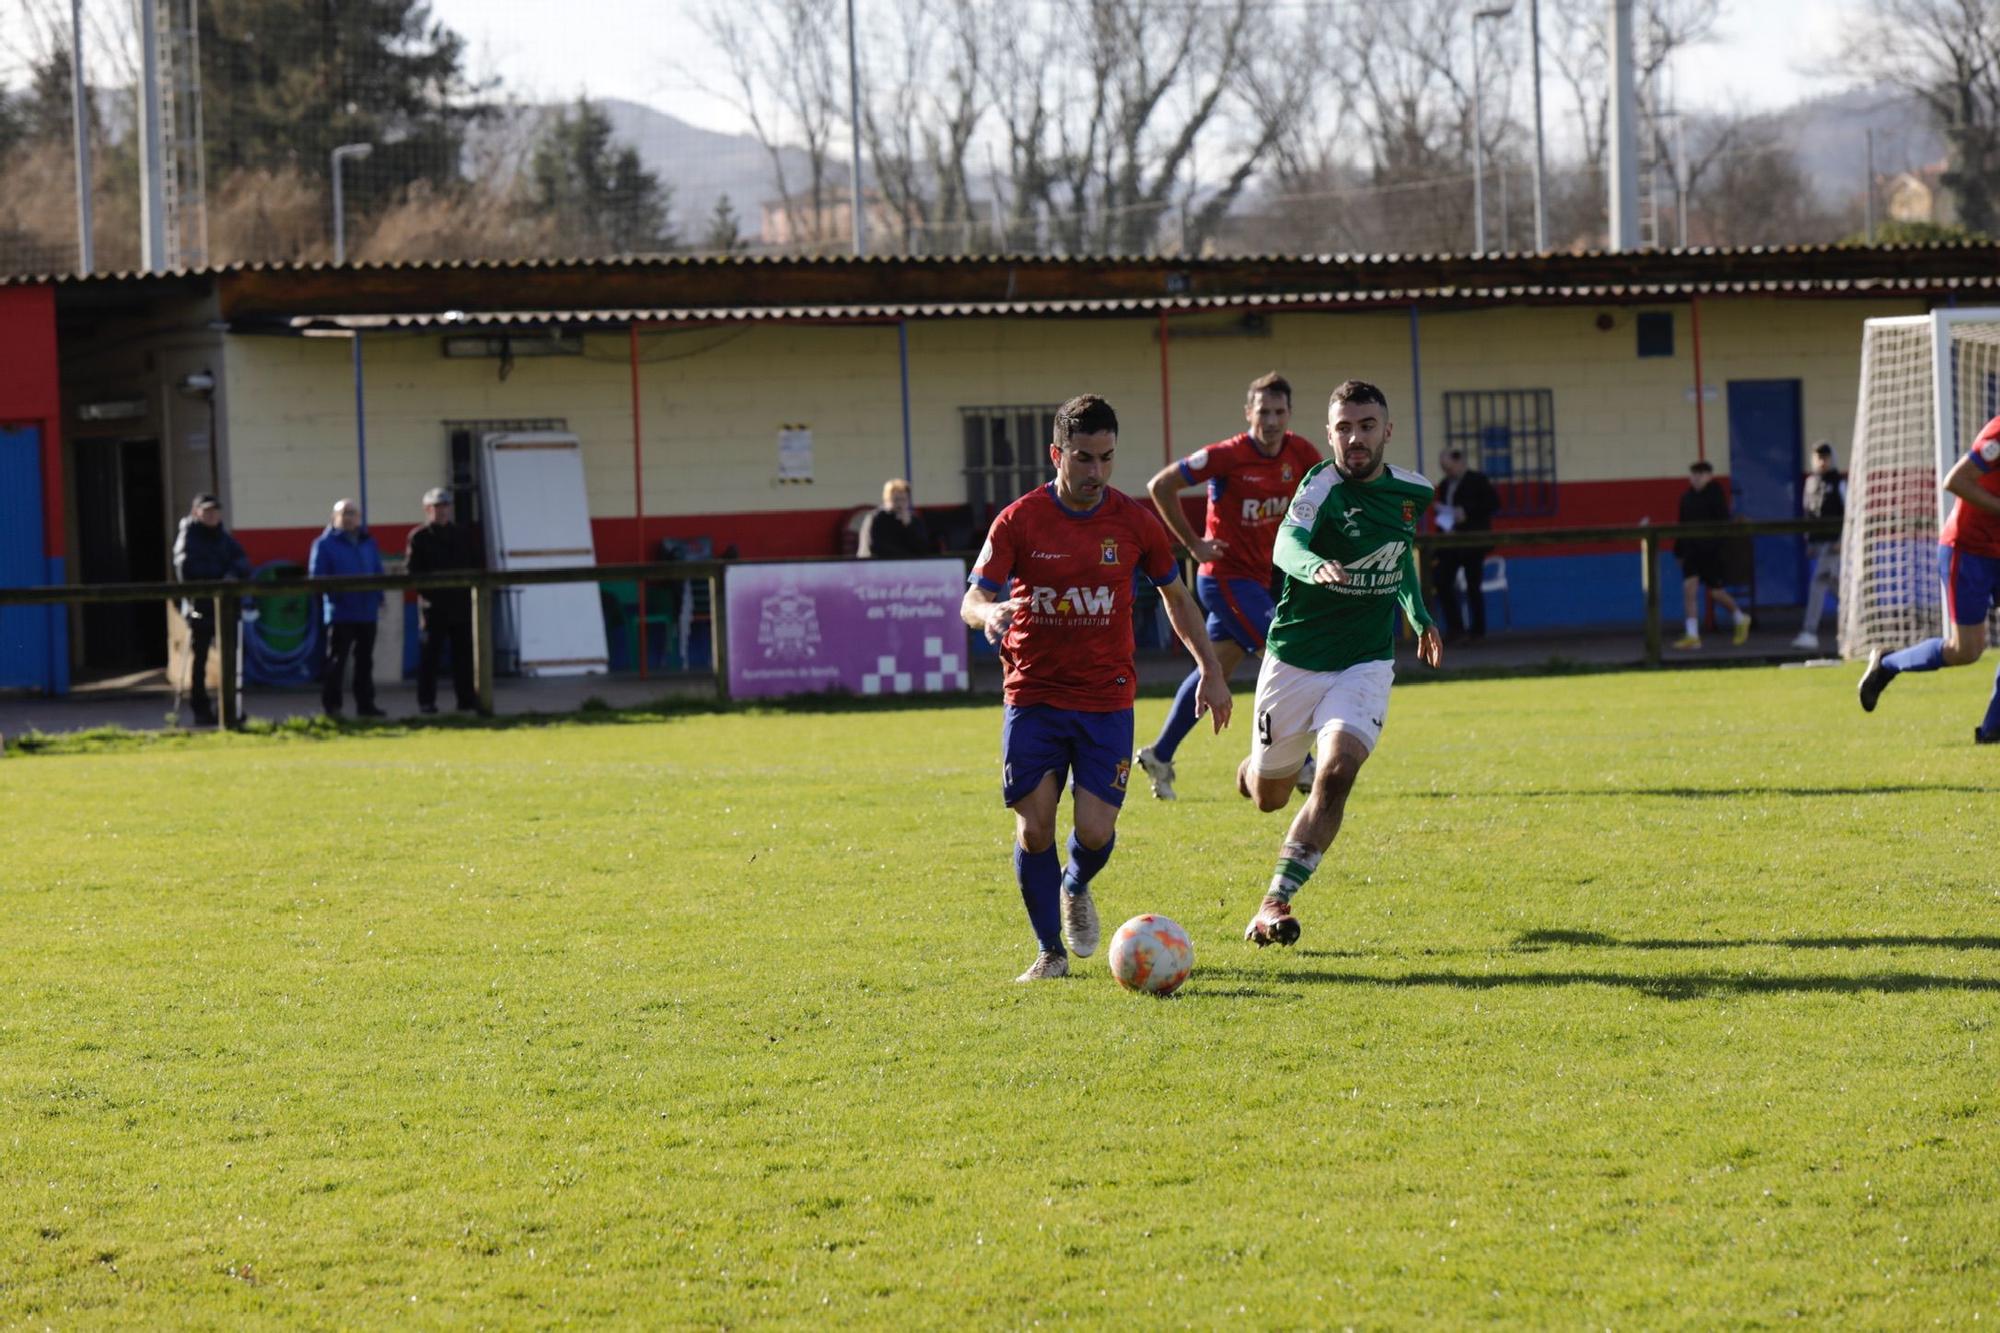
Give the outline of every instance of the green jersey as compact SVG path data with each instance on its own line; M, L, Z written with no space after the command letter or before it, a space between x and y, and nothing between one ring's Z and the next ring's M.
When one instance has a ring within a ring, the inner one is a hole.
M1424 476L1391 466L1367 484L1343 479L1331 461L1306 472L1274 542L1273 562L1287 575L1267 640L1268 651L1284 664L1310 671L1339 671L1365 661L1393 659L1397 606L1420 631L1433 623L1423 602L1417 575L1414 544L1415 527L1431 503L1435 487ZM1336 561L1346 570L1347 582L1327 586L1312 582L1313 574L1328 561Z

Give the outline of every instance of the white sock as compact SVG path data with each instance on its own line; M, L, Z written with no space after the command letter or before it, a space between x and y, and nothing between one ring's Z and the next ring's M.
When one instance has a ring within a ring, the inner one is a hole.
M1696 618L1690 617L1684 620L1686 636L1692 638L1699 636L1698 622Z
M1735 611L1734 623L1739 624L1749 624L1751 619L1748 613L1740 606Z

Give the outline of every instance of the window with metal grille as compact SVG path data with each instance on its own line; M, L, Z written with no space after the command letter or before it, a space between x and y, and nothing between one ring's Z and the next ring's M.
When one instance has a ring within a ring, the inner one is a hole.
M1053 470L1047 453L1058 405L961 407L967 500L980 531L1001 508L1051 479Z
M1546 515L1556 513L1556 439L1552 389L1445 392L1445 446L1464 451L1468 466L1484 473L1499 493L1502 515Z

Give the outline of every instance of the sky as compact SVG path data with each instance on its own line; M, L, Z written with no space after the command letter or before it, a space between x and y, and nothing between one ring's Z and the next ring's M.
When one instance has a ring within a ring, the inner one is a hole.
M643 103L704 128L738 133L749 127L726 99L700 87L722 88L724 81L713 67L716 57L697 20L703 0L431 0L436 16L468 38L474 68L498 74L520 93L570 97L581 91ZM1685 53L1676 70L1682 101L1694 109L1750 111L1779 107L1838 85L1810 72L1812 61L1829 57L1842 13L1854 0L1730 0L1721 40ZM870 0L855 0L862 24L867 24ZM1560 94L1545 68L1546 98Z

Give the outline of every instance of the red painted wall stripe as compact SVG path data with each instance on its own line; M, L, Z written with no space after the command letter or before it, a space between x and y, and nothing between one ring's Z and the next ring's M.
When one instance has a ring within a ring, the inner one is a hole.
M44 514L44 554L52 559L65 554L60 392L53 288L47 284L0 289L0 365L6 368L0 379L0 421L37 425L41 431Z

